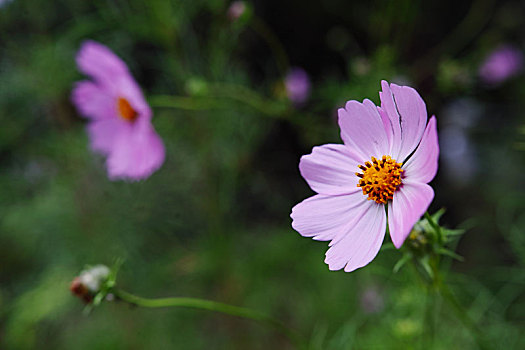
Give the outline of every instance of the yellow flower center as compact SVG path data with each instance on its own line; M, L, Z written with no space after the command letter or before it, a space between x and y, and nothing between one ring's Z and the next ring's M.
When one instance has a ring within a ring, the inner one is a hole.
M361 178L357 186L362 188L363 194L368 196L368 200L373 200L377 203L386 204L388 200L392 200L394 193L401 184L401 176L403 172L401 168L402 164L397 162L389 156L383 156L381 160L371 157L372 162L366 161L364 166L359 164L359 168L364 172L355 174L360 178Z
M127 121L132 122L138 117L138 113L132 108L130 104L125 98L119 97L117 101L117 109L120 117Z

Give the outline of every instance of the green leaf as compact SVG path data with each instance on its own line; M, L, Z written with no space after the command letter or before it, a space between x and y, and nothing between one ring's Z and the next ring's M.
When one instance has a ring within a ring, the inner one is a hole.
M459 236L465 233L467 231L464 229L443 229L443 234L444 232L445 236Z
M393 270L393 272L396 273L412 258L412 254L407 253L394 265Z
M429 263L428 258L427 258L419 260L419 261L421 265L433 281L434 277L434 274L432 269Z
M440 209L432 215L432 218L436 224L439 224L439 221L440 219L446 211L446 209L444 208L442 208Z
M458 254L452 251L445 248L439 248L437 251L437 253L451 257L459 261L464 261L464 258Z

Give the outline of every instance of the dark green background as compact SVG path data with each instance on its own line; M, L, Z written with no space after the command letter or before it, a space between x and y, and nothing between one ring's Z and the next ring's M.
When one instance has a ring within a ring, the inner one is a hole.
M440 136L460 131L468 142L469 152L459 156L442 143L441 168L432 184L437 194L430 211L445 207L444 225L470 228L457 245L466 262L453 262L446 281L487 337L487 344L497 349L525 349L525 185L525 82L520 75L498 86L485 86L476 75L483 58L502 42L525 48L525 7L521 1L342 1L256 1L248 3L254 15L231 24L226 15L228 2L220 0L149 1L129 0L14 0L0 7L0 349L289 349L288 340L258 324L217 314L181 309L133 309L119 303L105 303L85 318L82 303L68 294L69 283L85 264L112 264L117 257L125 260L118 283L129 291L148 297L185 296L207 298L265 311L305 334L312 349L477 349L474 340L448 307L438 300L431 314L435 336L428 335L424 321L429 302L427 293L410 267L393 274L392 268L401 255L396 250L383 251L369 266L352 273L330 272L323 262L327 244L303 238L290 227L290 207L312 194L297 168L299 158L315 145L340 142L335 113L346 100L370 98L377 103L381 79L407 83L420 91L430 114L437 114ZM153 123L166 144L167 156L164 166L143 183L109 182L102 158L89 152L84 121L69 102L72 84L83 78L75 68L74 55L84 39L99 40L124 58L148 98L161 94L191 97L196 110L155 108ZM282 94L283 72L273 54L282 46L291 65L304 67L312 76L312 96L305 106L295 109ZM243 86L265 97L253 103L213 88L216 84ZM378 305L373 313L363 302L363 294L375 294ZM263 22L277 42L272 50L260 32Z

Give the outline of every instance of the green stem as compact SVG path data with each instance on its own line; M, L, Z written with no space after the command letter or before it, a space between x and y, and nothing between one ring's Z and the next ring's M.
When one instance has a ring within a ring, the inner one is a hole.
M113 291L116 298L127 303L138 306L152 308L175 307L181 307L205 310L212 311L242 318L249 319L268 325L287 337L299 349L305 349L305 345L302 339L297 332L289 328L280 321L260 312L246 308L231 305L213 301L195 298L177 297L152 299L140 297L119 289Z
M492 348L484 342L484 336L476 324L469 316L466 311L457 300L452 293L448 287L443 282L438 284L439 291L444 300L450 305L456 315L473 336L480 349L487 350Z
M277 63L278 68L283 76L287 73L289 65L288 58L284 47L278 38L267 24L262 20L258 17L254 16L249 24L254 31L264 39L272 51Z
M222 108L226 108L227 104L224 103L219 100L212 98L208 97L204 98L188 97L179 96L161 95L153 96L148 99L149 104L153 107L164 108L172 108L184 110L192 110L196 111L201 110L206 110Z
M424 322L425 325L424 330L425 330L422 344L422 348L428 348L432 349L434 347L435 331L435 326L434 317L436 308L435 305L435 292L432 288L428 287L427 292L425 309Z
M432 270L432 280L430 284L426 283L429 296L436 296L438 293L443 299L452 309L458 318L473 337L480 349L485 350L491 349L485 340L486 339L484 335L480 330L477 325L470 317L467 312L462 306L445 283L439 268L439 255L433 254L430 260L430 266ZM434 332L433 325L430 313L432 311L427 308L432 304L427 304L425 319L430 322L426 322L428 326L427 331L430 335ZM441 235L441 229L427 212L425 216L438 235ZM424 283L425 282L421 274L417 273Z
M242 85L229 83L207 83L207 94L204 96L188 96L162 95L150 96L148 99L149 104L155 108L170 108L195 111L202 111L218 109L231 109L232 105L228 100L232 100L258 111L263 115L269 118L284 120L301 127L310 129L318 132L324 126L319 121L323 119L322 117L303 111L299 114L290 108L290 104L284 101L270 99Z
M318 121L323 118L306 112L301 112L301 114L294 113L294 110L288 108L289 105L283 102L273 101L260 95L256 92L239 85L225 84L220 83L211 85L212 87L210 95L188 97L171 95L158 95L148 97L148 103L154 108L169 108L192 111L225 110L232 109L232 104L225 99L233 100L258 111L264 116L274 119L284 120L304 128L318 131L322 126Z
M445 283L439 269L439 260L434 260L432 266L434 278L432 288L437 291L453 310L457 317L469 331L481 350L487 350L491 348L484 343L484 335L479 329L477 325L470 317L467 312L455 297L449 288Z
M256 110L269 117L276 118L283 118L287 109L287 104L273 101L241 85L222 83L211 83L208 85L209 95L203 96L196 96L190 97L165 95L151 96L148 101L152 107L163 108L171 108L196 111L200 110L223 109L231 108L231 106L225 99L233 100L246 105Z
M472 43L474 39L483 29L483 28L494 16L496 0L478 0L472 2L467 14L461 21L446 37L441 40L438 45L429 50L422 57L412 64L412 69L417 77L421 80L428 77L435 72L435 66L443 56L454 57L463 49L468 45Z
M286 110L286 104L275 102L244 86L236 84L226 83L212 83L209 85L212 96L227 98L241 102L246 104L268 116L273 117L280 117Z

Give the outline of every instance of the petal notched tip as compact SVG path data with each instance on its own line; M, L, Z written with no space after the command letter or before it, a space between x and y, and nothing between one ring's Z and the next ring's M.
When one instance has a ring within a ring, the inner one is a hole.
M385 80L381 80L381 87L384 93L385 92L386 92L390 90L390 84Z

